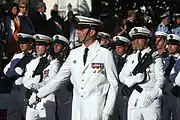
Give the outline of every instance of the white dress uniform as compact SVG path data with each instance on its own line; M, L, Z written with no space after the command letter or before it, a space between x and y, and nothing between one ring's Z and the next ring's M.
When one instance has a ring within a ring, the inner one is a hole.
M51 56L45 54L43 57L47 56L48 62L49 60L49 65L43 70L42 81L40 81L41 77L41 75L35 75L35 77L32 76L35 70L38 65L41 58L40 56L33 60L28 64L27 63L25 75L23 79L23 85L28 89L34 88L35 89L39 89L45 85L52 80L52 79L57 73L59 69L59 62L56 58L52 60ZM38 119L47 120L55 120L56 103L55 102L55 96L53 93L43 98L36 106L37 107L31 107L27 106L26 115L26 120L40 120ZM38 34L38 35L33 36L36 37L36 42L46 42L47 40L51 40L51 38L47 37L48 36ZM32 100L36 94L34 93L33 92L29 100L29 102L30 104Z
M104 48L100 47L98 41L94 41L88 48L89 48L88 56L87 57L87 61L85 65L83 63L83 55L85 47L84 44L80 47L73 50L71 50L70 54L58 73L52 81L40 89L38 91L38 97L42 98L50 94L60 88L66 82L70 79L74 87L73 92L72 115L72 120L102 120L103 119L103 115L107 114L112 115L118 88L117 81L117 76L116 69L111 56L110 55L108 50Z
M179 119L179 115L177 111L178 101L176 100L178 100L171 92L171 91L173 87L174 85L175 87L175 80L178 73L179 73L180 67L179 68L180 62L180 54L178 53L174 55L173 56L175 61L175 65L174 63L172 70L170 72L169 76L165 76L166 78L165 89L164 87L165 96L163 112L163 115L164 119L162 120L167 120L171 119L173 120L177 120ZM173 40L178 41L180 42L180 37L174 34L169 34L167 37L167 42L173 39ZM167 69L169 64L170 64L170 58L172 56L170 56L166 58L165 58L164 63L164 67L165 71Z
M16 81L15 79L15 83L13 83L13 88L12 88L9 100L10 100L8 106L8 120L21 120L21 117L24 116L25 116L25 107L23 109L23 105L25 106L24 99L24 89L22 85L22 78L24 77L19 77ZM3 71L6 76L11 79L11 77L13 77L20 76L19 71L15 68L17 68L16 66L21 60L24 57L25 53L23 52L14 54L12 59L5 67ZM21 36L21 39L19 39L21 45L22 44L32 42L33 38L34 39L32 35L22 33L18 33L18 36ZM31 53L33 51L31 50L27 52Z
M128 55L127 61L124 66L119 76L121 82L125 84L129 87L131 87L136 84L143 80L139 85L143 90L141 93L136 90L133 90L128 102L128 120L160 120L161 118L161 105L162 89L164 85L164 80L165 82L163 67L162 58L161 58L155 53L152 55L153 59L153 63L145 70L147 76L146 77L144 81L144 76L141 76L140 72L136 75L133 75L132 72L135 67L138 63L138 55L140 51L137 51L137 52L129 56ZM150 31L145 28L139 27L134 27L130 32L130 36L133 37L133 35L145 35L149 34ZM149 47L141 51L142 57L145 53L149 53L151 49Z
M25 77L23 79L23 83L26 88L31 89L32 85L35 84L38 89L40 88L49 82L57 73L59 69L59 63L57 59L51 61L49 65L43 70L43 78L42 82L38 82L40 81L40 75L38 75L33 78L32 79L32 75L38 64L41 57L38 57L30 62L26 67L27 71L25 74ZM47 120L52 119L50 120L55 120L55 102L55 98L54 94L51 94L46 97L42 99L40 103L38 103L36 109L28 107L27 106L26 120L36 120L40 117L41 119L41 115L43 117L48 117ZM33 93L32 96L36 94L34 93Z

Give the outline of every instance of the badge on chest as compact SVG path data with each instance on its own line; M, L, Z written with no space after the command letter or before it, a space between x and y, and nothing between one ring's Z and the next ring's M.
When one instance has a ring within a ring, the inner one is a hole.
M91 66L93 70L93 73L100 73L104 74L104 63L91 63Z
M49 75L49 69L43 71L44 77L48 77Z

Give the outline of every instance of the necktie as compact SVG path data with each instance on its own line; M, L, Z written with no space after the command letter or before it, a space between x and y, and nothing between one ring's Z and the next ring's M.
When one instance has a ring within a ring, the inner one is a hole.
M143 53L139 52L138 55L138 62L142 61L141 60L141 54Z
M83 58L84 64L85 65L87 59L88 51L90 49L86 48L85 49Z
M169 64L165 71L165 76L169 76L171 72L172 68L173 68L176 61L172 55L169 60Z
M118 56L118 60L116 66L118 74L120 73L126 61L126 59L122 57Z

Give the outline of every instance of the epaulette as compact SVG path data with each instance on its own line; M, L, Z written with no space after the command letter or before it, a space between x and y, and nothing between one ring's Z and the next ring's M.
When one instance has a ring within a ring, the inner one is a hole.
M14 54L18 54L23 52L19 50Z
M137 53L137 50L134 50L130 55Z
M152 55L153 58L155 59L161 56L156 52L155 51Z
M108 46L100 45L101 48L106 48L104 49L110 50L106 47Z
M54 58L50 55L48 55L47 58L48 61L52 61L53 59Z
M72 50L80 47L83 45L78 45L80 46L76 46L70 50Z

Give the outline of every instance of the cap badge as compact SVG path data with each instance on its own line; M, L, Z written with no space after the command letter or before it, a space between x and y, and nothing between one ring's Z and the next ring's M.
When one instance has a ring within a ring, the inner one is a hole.
M22 39L22 35L19 35L18 38L21 39Z
M38 36L36 36L36 40L40 40L40 37Z
M73 62L75 65L77 61L75 60Z
M173 39L173 36L172 35L168 36L171 38L169 39Z
M137 33L138 31L137 27L136 29L135 27L134 32Z
M118 39L120 38L116 37L116 41L120 40Z
M59 39L59 36L55 36L55 39Z

